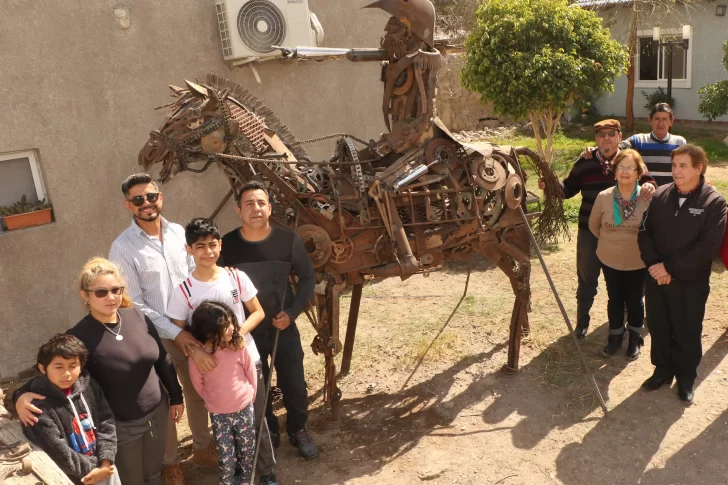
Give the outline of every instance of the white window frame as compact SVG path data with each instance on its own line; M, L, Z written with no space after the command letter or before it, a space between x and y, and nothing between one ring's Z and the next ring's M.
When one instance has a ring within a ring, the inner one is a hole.
M652 30L639 30L637 34L637 51L635 55L635 82L634 84L636 88L667 88L667 78L663 79L642 81L638 79L640 70L639 38L644 37L652 38ZM692 36L687 50L686 69L686 79L672 79L672 88L685 89L691 89L692 61L694 46L694 36ZM661 37L682 36L682 30L677 28L661 29Z
M41 173L37 155L35 150L27 150L21 151L0 153L0 163L9 160L24 158L27 158L29 162L36 194L39 201L47 198L46 196L46 192Z

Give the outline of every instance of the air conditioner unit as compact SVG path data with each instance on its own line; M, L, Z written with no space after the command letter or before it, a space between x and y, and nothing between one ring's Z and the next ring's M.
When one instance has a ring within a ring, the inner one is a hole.
M308 5L308 0L223 0L216 3L216 9L224 60L231 60L245 58L274 56L278 51L272 46L316 46L316 33L312 28L312 20Z

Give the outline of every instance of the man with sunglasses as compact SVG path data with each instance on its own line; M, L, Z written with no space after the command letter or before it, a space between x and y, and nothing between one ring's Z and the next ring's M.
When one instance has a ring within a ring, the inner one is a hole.
M577 271L578 283L576 295L577 301L577 325L574 333L580 339L585 337L590 323L590 311L597 293L601 264L596 253L598 238L591 233L588 225L591 212L598 194L616 184L616 179L610 168L610 163L619 151L619 145L622 139L621 126L619 120L608 119L595 123L594 128L597 148L591 150L589 157L582 156L576 161L567 177L561 184L564 198L570 198L580 193L582 197L578 220L577 249ZM641 197L646 200L650 200L657 184L649 174L645 173L640 177ZM543 191L544 185L543 180L539 180L539 186Z
M211 468L217 468L217 455L214 442L208 428L208 414L203 401L196 392L190 380L187 358L189 346L201 346L188 331L182 329L170 321L165 315L170 295L194 269L194 260L186 253L184 228L162 218L163 198L156 183L148 174L140 173L129 176L121 185L125 206L133 216L130 226L120 234L111 246L109 258L119 265L127 283L127 290L136 305L154 324L165 348L172 360L183 388L187 409L187 418L191 430L194 452L192 460L195 464ZM179 465L181 460L179 456L177 434L175 423L169 419L164 456L166 485L182 485L184 481Z

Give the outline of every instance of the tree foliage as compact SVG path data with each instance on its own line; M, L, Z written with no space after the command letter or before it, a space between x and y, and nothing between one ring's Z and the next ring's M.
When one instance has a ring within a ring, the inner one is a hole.
M626 47L611 38L609 30L602 27L601 20L595 13L568 4L567 0L486 0L478 10L476 16L477 26L466 39L465 65L461 74L463 85L481 94L484 101L491 101L495 112L518 118L527 117L531 120L540 154L550 163L553 157L552 143L561 115L573 103L597 98L607 91L614 91L614 78L625 72L627 57Z
M715 83L705 85L698 90L698 94L700 98L698 109L700 113L711 121L728 113L728 80L722 80ZM728 71L728 41L724 41L723 46L724 51L723 64L724 68Z

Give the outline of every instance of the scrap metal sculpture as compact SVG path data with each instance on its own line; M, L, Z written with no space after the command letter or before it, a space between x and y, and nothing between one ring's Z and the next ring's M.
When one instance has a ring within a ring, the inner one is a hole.
M324 400L338 419L340 395L334 358L343 350L341 374L346 374L350 367L363 281L396 276L405 279L419 272L425 276L449 260L464 260L474 251L484 254L509 277L515 297L510 326L507 369L517 370L521 337L528 332L530 240L518 208L526 208L525 176L518 155L529 157L540 176L556 181L548 165L532 150L487 144L459 144L435 114L437 72L443 61L432 40L436 14L430 0L381 0L368 7L378 7L392 14L379 49L280 48L285 59L340 59L381 62L384 86L383 113L389 133L368 142L353 136L338 134L302 142L261 102L237 84L211 73L205 81L185 81L187 87L170 86L175 101L168 105L170 112L162 127L152 132L138 159L145 169L155 164L162 164L159 180L164 183L182 171L202 172L214 163L224 171L234 191L250 179L262 179L269 185L276 221L295 230L302 239L316 270L315 313L308 312L317 333L311 348L325 358ZM335 152L328 161L312 162L303 145L337 137ZM344 345L339 336L340 295L351 286L352 296ZM546 212L556 207L547 203ZM556 221L554 214L543 214Z

